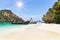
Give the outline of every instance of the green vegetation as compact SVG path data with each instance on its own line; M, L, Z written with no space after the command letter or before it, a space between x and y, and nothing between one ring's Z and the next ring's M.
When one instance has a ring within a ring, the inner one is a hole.
M55 3L51 9L50 7L48 11L45 16L44 14L43 16L43 21L46 23L60 23L60 0L57 1L59 2L55 2Z
M3 9L5 10L0 10L0 22L12 22L19 23L23 23L25 21L21 18L20 18L14 14L11 10L9 10Z

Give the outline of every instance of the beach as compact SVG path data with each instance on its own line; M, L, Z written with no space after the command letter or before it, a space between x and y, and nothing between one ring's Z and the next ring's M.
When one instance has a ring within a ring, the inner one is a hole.
M6 28L5 29L3 28L1 29L0 27L0 40L60 40L60 25L58 24L49 24L43 23L39 23L37 24L31 24L20 27L16 27Z

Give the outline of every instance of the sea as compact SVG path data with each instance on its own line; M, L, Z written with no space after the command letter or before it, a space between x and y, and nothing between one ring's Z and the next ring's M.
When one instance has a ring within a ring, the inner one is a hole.
M13 27L17 27L26 26L23 24L13 24L6 22L0 22L0 28L8 28Z
M13 24L6 22L0 22L0 35L12 32L17 31L21 31L28 27L31 27L35 25L36 24L25 24L27 25L23 24Z
M21 24L13 24L6 22L0 22L0 35L3 34L10 33L8 32L20 31L27 27L28 27L29 24L25 25Z
M31 25L35 25L33 24L14 24L7 22L0 22L0 28L9 28L13 27L11 28L16 27L21 27Z

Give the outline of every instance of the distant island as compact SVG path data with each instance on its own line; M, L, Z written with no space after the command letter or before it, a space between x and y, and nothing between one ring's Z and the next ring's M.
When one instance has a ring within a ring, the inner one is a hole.
M48 11L45 16L44 14L43 17L44 18L42 18L45 23L56 23L60 24L60 0L57 1L59 2L55 2L55 3L51 9L50 7Z

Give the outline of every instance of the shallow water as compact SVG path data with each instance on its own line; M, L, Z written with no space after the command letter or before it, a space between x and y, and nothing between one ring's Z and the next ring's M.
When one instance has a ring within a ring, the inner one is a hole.
M17 24L5 23L0 23L0 28L4 28L11 27L15 27L26 26L21 24Z
M1 23L0 24L0 36L3 35L10 33L10 32L19 31L23 30L24 28L28 26L28 25L17 24L13 24L7 23L9 24Z

